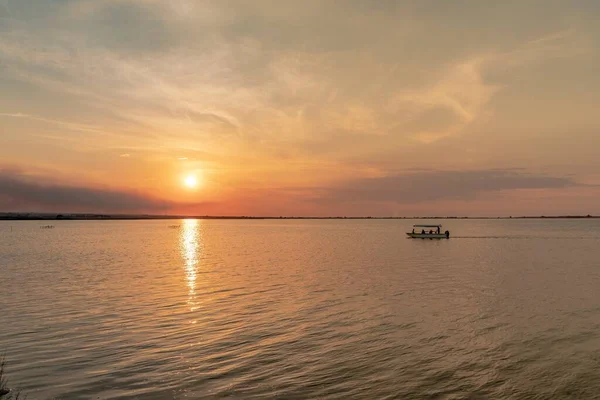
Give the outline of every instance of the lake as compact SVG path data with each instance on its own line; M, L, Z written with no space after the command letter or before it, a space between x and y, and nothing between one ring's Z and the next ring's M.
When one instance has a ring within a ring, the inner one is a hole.
M52 399L317 398L548 398L600 398L600 220L441 220L444 229L452 231L450 240L405 239L413 223L428 222L405 220L243 220L129 221L51 221L55 229L39 229L47 221L0 222L0 276L2 281L0 351L6 355L9 386L23 389L30 399Z

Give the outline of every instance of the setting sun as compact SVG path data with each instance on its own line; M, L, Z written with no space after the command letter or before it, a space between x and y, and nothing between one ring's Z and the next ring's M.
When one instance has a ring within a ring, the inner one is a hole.
M184 180L184 185L189 188L192 189L197 187L198 183L197 177L193 175L188 175Z

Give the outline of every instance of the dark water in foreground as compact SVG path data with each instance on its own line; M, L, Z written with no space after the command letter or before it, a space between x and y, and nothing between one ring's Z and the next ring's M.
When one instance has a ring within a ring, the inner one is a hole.
M600 220L530 220L442 221L454 237L440 241L404 239L412 221L210 221L55 222L56 229L43 230L38 222L0 222L0 275L2 283L0 336L0 352L6 352L11 383L24 389L31 399L109 399L120 398L167 399L226 397L241 398L600 398ZM182 223L177 230L167 226Z

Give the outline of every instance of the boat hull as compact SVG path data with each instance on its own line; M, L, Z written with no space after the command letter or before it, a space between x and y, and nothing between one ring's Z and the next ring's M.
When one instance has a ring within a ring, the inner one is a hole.
M438 234L437 233L433 234L431 234L411 233L406 233L410 238L423 239L448 239L450 236L442 233Z

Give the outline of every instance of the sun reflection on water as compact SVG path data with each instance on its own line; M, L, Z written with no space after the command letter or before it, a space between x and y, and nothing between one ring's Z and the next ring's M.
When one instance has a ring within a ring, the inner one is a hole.
M201 240L199 221L197 220L188 219L183 221L181 232L180 241L181 253L184 260L185 266L186 279L188 288L188 300L187 302L190 307L190 311L194 311L199 308L196 299L196 290L197 270L199 263L199 256Z

